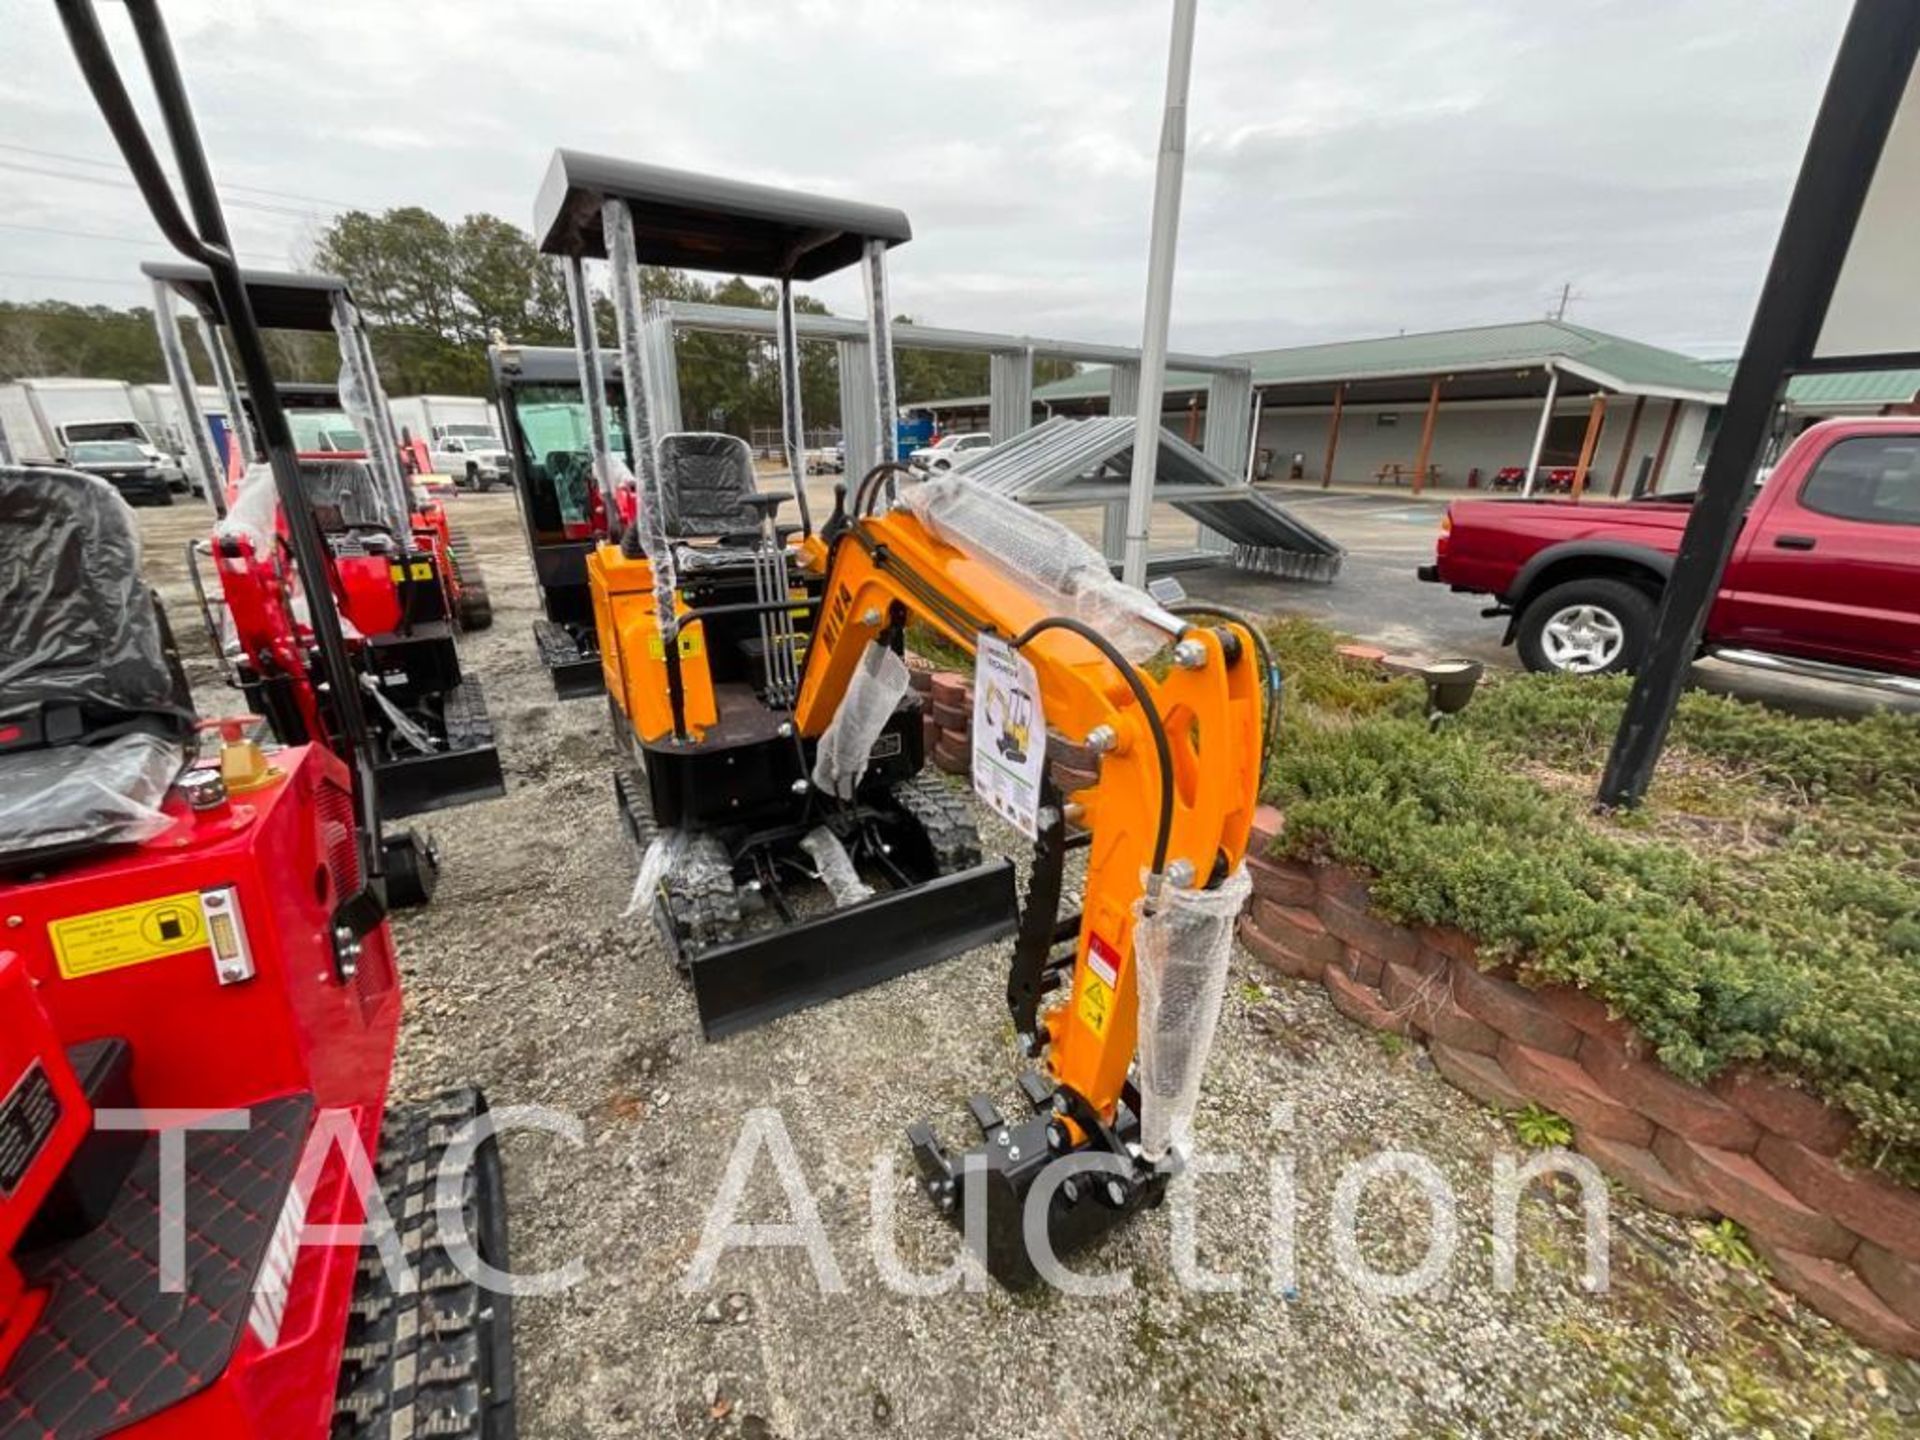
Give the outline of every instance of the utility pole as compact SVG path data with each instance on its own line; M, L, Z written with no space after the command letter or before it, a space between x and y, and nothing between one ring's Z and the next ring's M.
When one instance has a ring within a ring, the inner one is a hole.
M1175 257L1183 181L1189 82L1198 0L1175 0L1163 123L1160 142L1150 236L1148 286L1141 357L1133 463L1130 480L1122 574L1123 582L1143 589L1146 582L1153 491L1157 469Z

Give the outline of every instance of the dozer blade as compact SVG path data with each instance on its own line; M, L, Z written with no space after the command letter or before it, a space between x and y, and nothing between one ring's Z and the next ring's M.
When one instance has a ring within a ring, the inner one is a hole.
M1014 872L1009 861L999 859L744 940L716 947L691 957L689 969L705 1038L715 1040L926 967L1012 933L1017 921Z
M401 756L376 766L382 817L396 819L461 805L505 794L506 787L501 759L497 747L490 743L423 755Z
M601 694L604 689L604 676L599 653L584 653L577 641L563 626L543 618L534 620L534 636L541 663L549 672L557 699L569 699Z

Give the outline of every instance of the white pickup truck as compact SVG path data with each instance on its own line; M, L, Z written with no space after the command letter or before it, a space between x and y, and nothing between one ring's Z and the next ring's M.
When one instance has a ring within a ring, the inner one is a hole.
M490 403L483 398L468 396L412 396L393 399L389 402L395 425L404 437L426 442L432 472L450 476L458 486L484 491L511 483L509 460L499 436Z
M908 458L910 462L932 471L941 472L961 468L993 445L992 436L986 432L945 434L932 445L913 451Z

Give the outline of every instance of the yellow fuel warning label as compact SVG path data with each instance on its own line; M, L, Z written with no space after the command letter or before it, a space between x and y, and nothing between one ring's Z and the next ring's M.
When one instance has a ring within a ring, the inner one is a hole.
M199 891L190 891L146 901L72 916L49 922L49 935L61 976L76 979L145 963L207 947L208 941Z
M1077 1013L1082 1022L1097 1036L1103 1036L1112 1011L1113 990L1096 975L1090 972L1083 974L1083 982L1077 1004Z
M680 631L675 644L679 655L683 657L692 657L700 655L704 649L701 638L701 626ZM663 637L655 630L647 636L647 651L651 658L657 661L665 661L665 648Z

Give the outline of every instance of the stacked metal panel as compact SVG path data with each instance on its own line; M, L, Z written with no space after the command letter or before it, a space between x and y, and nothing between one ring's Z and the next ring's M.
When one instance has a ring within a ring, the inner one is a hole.
M1230 562L1239 568L1297 578L1333 578L1344 555L1335 542L1171 432L1162 432L1155 501L1168 504L1220 539ZM1055 417L985 452L961 472L970 482L1037 508L1114 504L1125 499L1135 433L1132 416L1084 418Z

